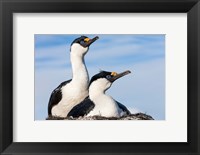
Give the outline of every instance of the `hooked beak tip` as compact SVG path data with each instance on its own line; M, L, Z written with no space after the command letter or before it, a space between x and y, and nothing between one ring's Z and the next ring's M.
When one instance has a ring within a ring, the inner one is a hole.
M100 38L99 37L97 36L92 39L96 40Z

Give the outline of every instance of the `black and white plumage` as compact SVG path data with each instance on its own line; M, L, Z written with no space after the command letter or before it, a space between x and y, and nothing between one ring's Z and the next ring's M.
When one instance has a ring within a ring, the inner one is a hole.
M111 96L105 94L105 91L110 88L113 82L121 77L122 77L132 72L126 71L119 74L115 72L113 72L101 71L101 72L92 77L92 78L89 85L89 97L88 97L83 101L79 104L74 107L68 114L68 117L73 116L71 117L88 116L97 116L95 115L106 117L119 117L131 114L129 110L122 104L113 99Z
M61 83L51 94L49 101L48 108L48 116L66 117L69 111L75 106L85 99L88 95L89 75L84 61L84 57L85 55L88 51L89 50L89 46L98 39L97 35L95 38L91 39L85 36L81 36L73 41L71 45L70 52L70 57L72 68L72 79Z

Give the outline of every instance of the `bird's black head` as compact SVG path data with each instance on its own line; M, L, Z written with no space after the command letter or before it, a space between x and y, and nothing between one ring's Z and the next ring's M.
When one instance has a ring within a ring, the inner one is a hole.
M92 39L89 38L85 36L80 36L82 37L77 38L72 42L71 46L75 43L79 44L83 47L85 48L88 47L94 42L98 39L100 38L97 36Z
M132 73L128 70L126 71L125 71L121 73L112 72L104 71L99 71L101 72L95 75L91 78L89 86L95 81L99 79L107 79L105 80L111 83L112 83L116 80L130 73Z

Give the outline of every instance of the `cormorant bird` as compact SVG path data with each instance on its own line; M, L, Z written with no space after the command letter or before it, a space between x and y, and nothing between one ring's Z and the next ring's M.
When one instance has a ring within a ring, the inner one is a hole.
M99 37L97 36L92 39L89 38L85 36L81 36L73 41L71 45L70 54L71 63L72 67L72 71L73 75L71 80L65 81L60 84L57 88L55 88L51 94L48 105L48 115L51 116L62 117L66 117L68 113L71 109L82 101L88 96L88 92L89 78L87 69L84 61L84 57L85 55L88 51L91 44L96 41Z
M73 116L71 117L88 116L93 116L112 117L119 117L131 114L129 110L122 104L118 102L110 96L106 94L105 95L105 91L109 89L114 81L130 73L132 73L128 70L121 73L102 71L99 73L93 76L90 82L89 87L89 97L88 97L83 101L79 104L74 107L73 108L68 114L68 117Z

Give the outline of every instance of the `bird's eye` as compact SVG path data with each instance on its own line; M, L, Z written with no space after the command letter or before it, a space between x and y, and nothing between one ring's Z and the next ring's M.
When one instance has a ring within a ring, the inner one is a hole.
M106 78L109 79L111 78L111 75L107 75Z
M85 43L82 39L80 42L80 44L84 44Z
M80 41L80 45L82 45L84 47L86 47L86 43L82 40Z

